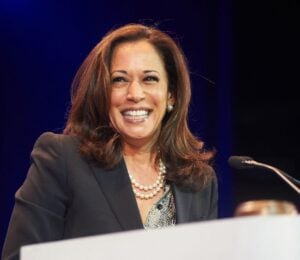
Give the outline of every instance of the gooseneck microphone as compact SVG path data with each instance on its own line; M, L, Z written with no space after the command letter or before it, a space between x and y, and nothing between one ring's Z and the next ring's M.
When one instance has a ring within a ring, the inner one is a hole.
M300 194L300 188L293 183L298 183L296 184L300 185L300 181L290 176L281 170L277 168L267 164L255 161L251 157L245 156L230 156L228 160L228 164L233 168L240 170L258 167L259 168L267 169L272 171L273 172L274 172L281 178L291 187L299 194Z

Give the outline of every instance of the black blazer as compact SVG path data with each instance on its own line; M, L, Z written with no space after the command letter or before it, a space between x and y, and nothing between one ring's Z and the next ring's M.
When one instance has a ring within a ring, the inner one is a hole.
M11 218L2 254L3 260L18 259L19 248L23 245L56 240L144 228L142 223L125 164L123 160L113 170L106 170L88 164L80 155L78 151L79 145L79 140L75 137L47 132L41 135L35 143L31 156L32 163L25 181L15 195L15 204ZM217 185L214 181L201 191L195 192L171 184L175 199L177 224L217 218Z

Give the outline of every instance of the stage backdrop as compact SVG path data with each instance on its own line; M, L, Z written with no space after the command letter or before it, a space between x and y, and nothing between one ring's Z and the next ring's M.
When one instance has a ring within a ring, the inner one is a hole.
M250 155L267 162L275 164L291 173L297 170L296 141L296 126L299 121L297 97L293 91L296 60L291 57L297 45L294 40L297 9L287 4L265 3L255 0L246 4L239 1L224 0L172 1L105 0L101 1L4 0L0 1L0 86L1 90L0 101L1 124L0 133L0 210L1 214L0 237L0 247L3 242L14 201L14 194L25 178L30 163L29 156L36 138L45 131L61 132L65 125L66 113L70 100L70 86L76 71L88 53L107 31L121 25L131 22L139 22L155 26L170 33L178 40L187 56L191 73L193 90L189 121L192 131L206 141L207 148L216 148L217 154L215 167L219 178L220 196L220 218L231 217L235 206L243 200L263 197L296 200L295 194L274 176L263 173L245 174L232 171L227 164L227 159L232 153Z

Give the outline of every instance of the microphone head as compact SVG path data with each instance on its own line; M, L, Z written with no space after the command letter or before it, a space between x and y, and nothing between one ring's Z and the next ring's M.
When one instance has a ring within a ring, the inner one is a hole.
M254 160L250 157L246 156L230 156L228 160L228 164L233 168L238 169L244 169L251 168L254 166L249 163L249 162Z

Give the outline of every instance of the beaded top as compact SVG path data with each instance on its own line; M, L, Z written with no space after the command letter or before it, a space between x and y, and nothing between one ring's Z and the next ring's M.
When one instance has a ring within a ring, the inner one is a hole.
M144 226L145 229L155 229L170 226L174 226L176 223L176 211L174 198L170 185L166 185L164 193L160 200L153 205L150 210L145 223Z

